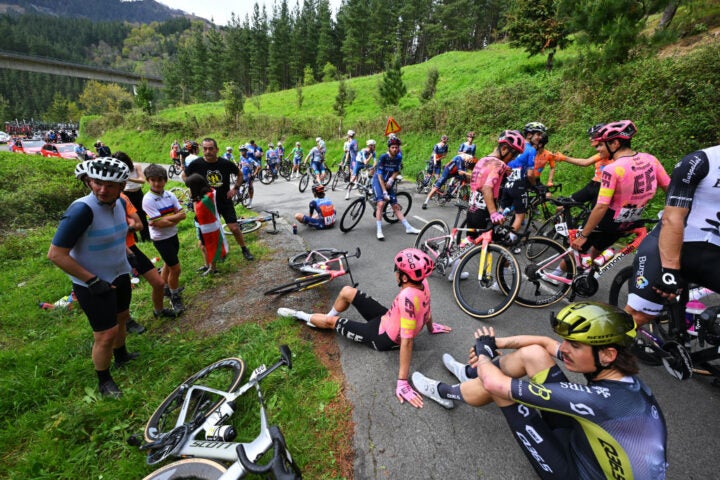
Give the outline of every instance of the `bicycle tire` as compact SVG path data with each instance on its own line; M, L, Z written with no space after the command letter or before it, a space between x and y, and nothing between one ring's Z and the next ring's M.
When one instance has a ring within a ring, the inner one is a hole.
M436 219L429 222L420 230L415 240L414 247L419 249L430 256L434 260L436 265L444 259L447 255L448 249L451 239L449 236L450 232L449 228L443 220Z
M294 255L288 259L288 263L291 268L298 271L301 271L302 267L310 265L324 261L326 257L330 259L336 258L342 256L341 251L333 248L320 248Z
M542 279L537 270L539 264L551 258L560 257L567 249L559 243L550 239L541 237L531 237L520 245L521 252L516 255L522 274L522 281L515 302L522 306L532 308L540 308L555 304L567 296L572 289L572 285L554 281ZM567 270L564 276L569 279L576 278L576 265L571 255L565 255ZM560 261L552 262L542 267L550 272L559 266Z
M453 295L458 305L467 315L477 319L488 319L499 315L509 308L515 299L520 285L520 269L517 261L511 252L503 246L489 243L485 259L486 265L490 265L489 272L484 272L481 280L477 276L480 270L483 248L482 244L470 250L462 257L453 277ZM498 284L502 281L507 287L507 293L503 292L498 286L497 290L493 288L493 283ZM464 271L470 274L468 278L462 279Z
M292 173L292 166L290 163L286 162L283 161L280 166L279 169L279 174L287 181L289 181Z
M366 201L364 197L359 197L349 204L349 205L342 215L340 223L340 230L344 233L351 231L359 222L363 215L366 208Z
M556 230L556 225L562 222L565 222L565 218L564 213L560 212L554 215L550 218L544 221L544 223L537 229L537 236L548 238L558 242L566 246L569 246L569 241L567 236L560 233Z
M233 391L240 385L245 371L245 364L242 359L235 357L230 357L215 362L203 368L187 379L170 393L150 417L144 429L144 437L146 442L150 442L169 432L176 426L178 410L183 404L187 390L199 381L204 385L208 387L229 392ZM210 393L200 390L196 390L191 398L188 411L187 422L200 417L205 418L212 413L225 401L225 397L217 397L213 399Z
M397 203L401 206L401 210L404 216L409 212L412 206L412 198L410 194L406 192L398 192L396 195ZM388 223L393 224L399 222L399 219L395 213L395 209L391 208L389 202L385 204L383 212L383 217Z
M271 184L274 180L274 176L268 166L267 166L262 169L261 170L260 180L262 184L267 185Z
M257 221L246 223L240 224L242 233L245 234L251 233L261 228L262 224L262 222L255 220Z
M300 178L298 186L300 192L303 193L306 189L309 183L309 175L308 173L304 173Z
M187 458L166 465L154 471L142 479L145 480L179 480L183 479L216 480L226 473L227 469L222 465L212 460L201 458Z
M338 172L331 182L331 190L334 191L337 189L337 186L339 182L340 178L339 172Z
M323 186L327 186L331 181L333 176L331 171L327 169L326 169L324 173L325 173L325 177L321 179L321 182Z
M184 187L171 187L170 192L174 194L178 200L181 205L184 205L190 202L190 192L188 188Z
M182 171L179 167L174 164L173 164L168 167L168 175L171 179L172 178L176 176L180 176Z
M426 186L422 184L425 182L425 176L424 171L420 171L416 176L416 192L418 193L422 193L422 192L425 187Z
M334 277L329 273L323 273L321 274L314 274L298 278L290 282L271 289L264 292L264 295L278 295L302 291L315 287L328 282Z

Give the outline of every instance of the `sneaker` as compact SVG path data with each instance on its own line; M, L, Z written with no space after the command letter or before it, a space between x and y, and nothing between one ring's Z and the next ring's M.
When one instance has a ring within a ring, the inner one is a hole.
M111 379L99 385L99 391L101 396L109 398L118 399L122 397L122 393L116 383Z
M171 298L172 294L168 286L166 284L164 287L164 296L167 298ZM182 293L183 290L184 292L184 287L179 287L177 292L178 294Z
M120 368L126 365L130 362L138 358L139 358L140 354L137 352L128 352L128 353L125 358L121 359L116 358L114 363L115 367L116 368Z
M452 282L456 271L459 265L460 261L459 257L458 260L457 258L453 263L450 272L447 277L448 282ZM470 275L469 272L461 272L460 277L461 280L465 280L469 278Z
M214 275L218 273L218 270L213 268L207 268L201 275L201 276L205 276Z
M171 305L172 303L172 308L176 314L178 314L182 313L185 309L185 307L179 294L174 294L170 296Z
M197 269L196 272L202 274L204 274L210 267L207 265L203 265L203 266ZM168 291L169 293L169 289L168 287Z
M249 202L245 208L250 209L254 208L253 207L252 202Z
M254 260L254 256L251 253L247 247L243 248L242 249L242 253L243 255L246 260L250 261Z
M557 267L551 272L549 272L553 275L558 276L565 276L566 273L559 267ZM554 279L546 278L545 281L551 284L555 285L559 285L560 283L559 281Z
M383 241L384 241L384 237L385 238L383 233L382 230L377 230L377 231L376 235L378 240Z
M511 252L514 254L520 254L522 250L521 247L517 246L511 249Z
M427 208L427 204L425 203L423 203L421 208L424 210L428 209Z
M443 363L448 370L462 383L468 381L469 379L466 373L466 365L461 363L457 361L448 353L444 353L442 357Z
M406 227L406 234L413 234L415 235L420 233L420 230L410 225L411 226Z
M130 333L141 334L145 332L146 328L140 324L135 321L135 320L131 318L127 320L126 325L126 331Z
M284 307L280 307L277 311L277 315L284 317L290 317L297 318L296 315L297 311L296 310Z
M497 292L502 293L498 285L497 281L493 280L492 284L491 284L487 287L486 288L493 291Z
M166 308L164 308L159 312L153 312L153 314L155 318L162 317L173 318L177 317L178 314L174 310Z
M438 393L437 390L438 381L427 378L419 372L414 372L411 377L413 386L423 395L435 401L445 408L450 409L454 408L454 404L453 400L441 398Z

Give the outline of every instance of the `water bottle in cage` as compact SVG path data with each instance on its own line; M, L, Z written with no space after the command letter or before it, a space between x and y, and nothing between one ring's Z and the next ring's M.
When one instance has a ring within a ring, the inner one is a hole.
M599 256L595 258L593 262L598 266L602 266L615 256L615 252L613 248L607 248L606 250L602 252Z
M222 426L215 426L211 427L206 431L205 436L206 440L215 441L230 441L234 440L237 435L237 433L233 426L229 425L224 425Z

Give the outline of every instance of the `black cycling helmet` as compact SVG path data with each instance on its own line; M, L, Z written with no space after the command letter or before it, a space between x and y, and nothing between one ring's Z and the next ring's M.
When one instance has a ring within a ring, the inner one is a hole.
M402 144L401 140L397 137L389 137L387 141L387 146L389 147L394 145L399 146L403 145Z
M593 140L596 138L600 129L606 125L605 123L599 123L594 125L587 130L587 133L590 139Z
M324 194L325 192L325 188L323 184L315 184L314 186L313 184L312 190L313 194L318 195Z

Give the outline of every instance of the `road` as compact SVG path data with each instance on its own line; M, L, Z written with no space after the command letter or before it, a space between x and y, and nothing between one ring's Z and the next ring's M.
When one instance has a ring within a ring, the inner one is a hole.
M374 352L366 347L339 339L342 366L346 379L346 393L354 408L355 479L492 479L533 478L533 472L512 437L499 410L493 404L478 409L457 403L453 410L446 410L428 398L421 410L399 403L394 395L398 364L397 352ZM642 366L640 377L652 388L663 410L668 426L669 478L696 479L717 478L716 436L720 431L716 409L720 406L720 388L713 386L709 378L699 377L683 382L673 379L660 367ZM493 325L498 336L520 333L552 335L548 320L549 310L558 310L563 304L541 309L530 309L514 306L497 318L484 323L466 316L455 303L450 289L451 284L442 278L434 276L430 279L434 320L454 328L451 334L430 336L425 330L416 338L411 369L449 383L455 380L443 366L441 356L447 352L464 360L475 329L483 325ZM299 225L299 232L309 247L361 248L363 253L359 260L351 260L352 272L361 287L389 306L398 289L394 282L392 257L398 251L413 244L414 236L406 235L401 225L384 225L385 242L375 239L375 225L367 210L365 216L353 232L344 235L338 228L328 231L315 231ZM255 210L266 208L276 209L291 222L293 213L306 211L311 195L298 193L297 180L290 182L280 179L275 184L256 187ZM410 212L410 222L418 228L431 219L442 218L452 225L455 208L431 206L428 210L420 210L421 195L413 194L414 204ZM339 219L349 201L344 201L344 192L327 193L335 204ZM601 278L601 289L594 299L605 301L610 278ZM342 278L328 284L334 295L346 282Z

